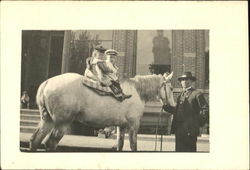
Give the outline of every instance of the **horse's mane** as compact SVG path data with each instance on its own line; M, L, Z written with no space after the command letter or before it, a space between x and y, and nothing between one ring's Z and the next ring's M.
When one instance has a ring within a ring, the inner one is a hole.
M131 78L125 81L134 86L138 93L141 99L146 102L151 101L157 100L156 99L156 97L158 93L158 91L163 80L163 79L162 75L147 75L141 76L143 75L138 75L133 78Z

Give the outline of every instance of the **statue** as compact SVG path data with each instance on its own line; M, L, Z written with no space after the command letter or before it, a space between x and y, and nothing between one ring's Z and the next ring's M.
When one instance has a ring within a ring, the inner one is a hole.
M169 46L169 41L167 37L164 37L164 33L163 30L157 30L157 37L156 35L153 39L153 46L152 50L154 57L153 63L151 65L151 70L153 67L153 72L157 74L166 72L170 72L171 66L171 50Z

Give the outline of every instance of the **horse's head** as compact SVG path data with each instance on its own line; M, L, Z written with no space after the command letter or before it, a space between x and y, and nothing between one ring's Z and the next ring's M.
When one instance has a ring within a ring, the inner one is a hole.
M173 75L173 71L171 74L167 73L164 73L163 77L163 81L160 87L159 91L159 95L160 101L161 101L163 105L169 105L175 107L176 105L175 100L174 102L173 92L173 88L171 82L172 77Z

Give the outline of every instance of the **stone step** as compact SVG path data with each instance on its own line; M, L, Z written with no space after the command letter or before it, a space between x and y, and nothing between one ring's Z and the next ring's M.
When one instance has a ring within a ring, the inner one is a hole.
M23 133L34 133L37 128L38 127L30 126L20 126L20 132Z
M30 126L37 127L39 123L39 121L29 120L21 120L20 125L23 126Z
M40 115L22 115L21 113L21 120L35 120L39 121L40 119Z
M40 114L38 109L34 110L35 109L21 109L21 113L25 113L23 114L27 113L40 115L38 114Z
M22 114L20 115L40 115L40 112L37 110L21 109L20 113Z

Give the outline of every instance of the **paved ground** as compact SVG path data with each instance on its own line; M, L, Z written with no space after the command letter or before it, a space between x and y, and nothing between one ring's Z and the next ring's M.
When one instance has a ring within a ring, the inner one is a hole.
M62 139L59 144L59 151L68 151L68 152L72 151L76 152L78 151L82 152L86 151L88 152L93 151L110 152L115 151L114 147L116 143L116 141L115 136L114 136L109 139L102 138L89 136L83 136L65 135ZM138 141L137 143L138 151L144 151L148 152L155 151L155 135L138 135ZM175 140L174 136L170 135L172 136L163 136L162 150L165 151L169 152L173 152L175 149L175 144L174 140ZM203 136L198 138L197 148L198 152L209 152L209 136ZM20 146L22 151L27 151L28 144L29 138L30 140L31 134L29 133L21 133L20 136ZM125 139L125 141L123 150L126 151L130 151L128 137L126 134ZM157 151L160 151L160 136L158 136L157 149Z
M150 138L149 140L141 139L138 140L138 151L155 151L155 137L154 135L150 135L149 138ZM172 136L163 136L162 149L162 151L172 152L175 151L175 137L171 135ZM209 141L208 136L204 137L200 137L198 138L197 149L198 152L209 152ZM127 140L125 140L124 150L130 150L129 145L129 141ZM160 151L160 144L161 146L160 140L160 136L157 137L158 140L157 145L157 151Z

